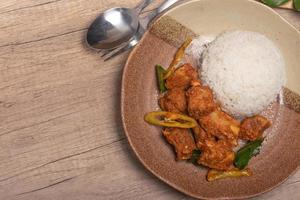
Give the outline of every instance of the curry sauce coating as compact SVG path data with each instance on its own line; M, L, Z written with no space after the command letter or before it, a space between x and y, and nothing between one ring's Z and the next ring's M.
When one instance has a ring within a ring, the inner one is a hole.
M188 63L186 63L176 69L174 73L169 77L166 79L166 83L165 84L167 89L180 88L186 89L189 87L192 80L197 80L198 78L198 74L196 69L192 67L192 65Z
M242 139L246 140L253 141L261 137L264 131L271 126L271 122L269 120L262 116L257 115L252 117L247 118L242 121L239 134L239 138Z
M197 148L201 149L201 150L206 146L206 142L209 141L215 142L216 141L214 136L213 136L209 134L202 128L199 125L197 126L192 129L193 131L196 144Z
M197 162L203 165L213 169L222 170L226 170L230 169L233 165L234 157L234 153L230 146L228 146L228 143L224 141L220 140L216 142L210 141L206 141L206 145L202 148L201 154Z
M185 113L187 108L185 92L182 88L174 88L170 90L168 90L168 91L164 96L159 99L159 104L162 109L163 110L176 113Z
M199 120L199 122L202 128L210 134L215 136L219 139L221 140L225 140L231 144L232 146L236 146L237 145L237 141L240 128L240 123L232 117L218 108L209 114L205 116L202 116Z
M199 119L202 117L201 116L209 114L217 108L217 104L215 103L213 98L213 94L210 88L206 86L201 86L201 83L198 81L192 81L191 84L192 85L188 90L186 93L187 98L188 110L190 116L196 118L194 119Z
M194 149L196 149L196 146L193 137L190 132L189 129L175 128L165 128L167 129L163 130L163 134L166 139L175 149L177 155L176 158L178 160L185 160L190 158L192 154Z

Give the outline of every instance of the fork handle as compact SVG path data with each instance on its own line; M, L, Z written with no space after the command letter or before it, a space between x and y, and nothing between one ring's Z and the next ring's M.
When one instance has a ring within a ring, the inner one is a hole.
M145 9L149 4L153 2L153 0L142 0L134 9L138 14L142 12L141 11Z
M177 2L179 1L177 0L165 0L164 2L155 9L152 11L145 17L140 20L140 22L143 26L144 27L146 28L150 22L151 21L159 14L161 13L170 7Z

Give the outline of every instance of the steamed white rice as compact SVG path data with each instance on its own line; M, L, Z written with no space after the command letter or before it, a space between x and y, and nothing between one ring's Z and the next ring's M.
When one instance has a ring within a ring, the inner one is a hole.
M199 48L201 41L204 45L206 39L200 38L193 42L189 50L196 58L201 60L200 68L201 78L204 84L209 85L214 92L216 98L220 103L224 110L236 116L250 116L258 113L268 106L271 102L275 100L285 81L285 63L280 51L273 43L273 42L263 35L259 33L247 31L232 31L230 32L225 32L217 37L210 43L203 46L208 48Z

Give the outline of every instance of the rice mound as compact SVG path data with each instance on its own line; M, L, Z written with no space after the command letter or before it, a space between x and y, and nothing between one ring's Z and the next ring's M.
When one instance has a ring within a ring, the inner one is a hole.
M263 35L259 33L247 31L232 31L225 32L218 36L214 41L209 44L207 49L202 53L202 63L200 72L203 83L210 86L214 92L217 100L221 105L223 110L237 116L250 116L259 113L273 101L275 100L285 82L285 63L280 51L273 43L273 42Z

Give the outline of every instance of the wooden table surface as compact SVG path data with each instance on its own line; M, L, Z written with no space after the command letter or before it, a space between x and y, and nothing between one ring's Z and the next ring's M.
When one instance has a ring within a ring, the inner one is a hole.
M87 48L84 42L84 37L88 26L99 12L114 6L125 6L132 7L140 0L6 0L0 2L0 185L0 199L19 199L32 200L37 199L70 200L121 199L191 199L160 181L146 170L135 157L128 144L123 131L120 116L120 94L122 70L127 57L126 53L108 62L104 62L97 53ZM274 190L255 199L300 199L300 171L288 179L285 183ZM276 10L299 29L300 29L300 13L288 10Z

